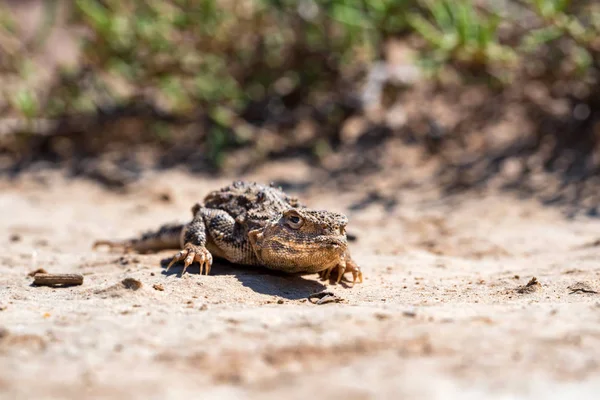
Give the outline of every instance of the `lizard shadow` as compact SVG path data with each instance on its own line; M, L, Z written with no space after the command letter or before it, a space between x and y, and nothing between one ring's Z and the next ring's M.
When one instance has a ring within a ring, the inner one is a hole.
M281 297L290 300L294 300L305 299L311 294L322 291L328 287L320 282L308 279L301 275L294 275L272 270L230 263L223 260L219 259L214 261L210 274L214 276L233 276L241 282L243 286L247 287L258 293ZM166 272L166 268L171 260L171 258L161 259L161 265L163 269L162 274L167 276L176 275L181 275L183 268L182 263L176 263ZM198 274L200 269L196 263L187 268L187 273Z

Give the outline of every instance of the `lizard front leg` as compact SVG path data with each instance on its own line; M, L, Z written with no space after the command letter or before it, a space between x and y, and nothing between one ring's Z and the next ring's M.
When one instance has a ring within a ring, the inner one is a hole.
M239 217L235 219L225 211L217 209L203 208L201 212L206 225L206 230L209 239L208 244L211 252L217 257L223 258L232 263L247 265L258 265L258 261L251 246L246 228L239 222L244 217Z
M345 273L350 272L353 277L353 283L356 283L357 278L361 284L363 281L363 275L361 269L351 257L349 252L347 250L345 255L341 257L339 262L334 267L324 270L319 273L321 279L326 280L330 279L331 274L337 267L337 276L336 283L339 283Z
M181 244L182 250L175 255L167 267L167 272L173 264L179 261L184 261L184 268L182 274L185 274L187 268L194 262L198 262L200 266L200 274L204 272L209 275L212 264L212 254L206 249L207 235L205 223L203 217L203 209L197 204L192 209L194 216L193 220L183 228L181 235Z
M361 269L357 263L353 260L348 251L347 250L345 258L345 269L343 270L340 269L338 272L338 276L337 283L341 280L343 274L347 272L351 273L353 277L353 283L355 283L358 279L360 283L363 283L363 275Z

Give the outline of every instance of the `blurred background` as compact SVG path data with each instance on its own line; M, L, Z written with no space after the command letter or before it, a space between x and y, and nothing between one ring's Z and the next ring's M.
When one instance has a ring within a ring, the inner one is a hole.
M570 214L581 213L594 216L600 214L600 4L593 0L328 0L145 0L75 0L4 0L0 8L0 173L9 176L58 169L122 191L146 172L178 167L195 173L237 175L280 159L300 159L320 168L329 183L341 186L363 184L372 201L381 201L393 208L395 193L409 185L435 185L445 193L496 188L564 207Z

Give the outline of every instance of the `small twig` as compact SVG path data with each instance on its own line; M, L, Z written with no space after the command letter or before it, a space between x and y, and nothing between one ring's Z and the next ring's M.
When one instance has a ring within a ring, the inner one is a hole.
M64 287L71 286L82 285L84 279L82 275L78 274L42 274L38 273L34 275L34 280L33 284L36 286Z
M599 293L595 291L583 288L578 288L573 290L568 294L582 293L597 294Z
M539 282L536 277L532 277L528 283L526 285L517 287L516 291L521 294L527 294L535 292L541 288L541 284Z
M582 293L594 294L598 294L599 293L586 282L576 282L576 283L566 288L570 290L569 294Z

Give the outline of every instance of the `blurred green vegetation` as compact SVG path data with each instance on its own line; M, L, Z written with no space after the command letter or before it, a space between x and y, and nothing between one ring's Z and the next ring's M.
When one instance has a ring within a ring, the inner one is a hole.
M100 113L137 103L150 104L168 115L193 116L200 112L209 119L206 134L207 157L218 166L224 152L249 140L248 126L260 126L287 110L310 104L318 108L325 104L342 102L346 93L358 91L372 63L385 57L384 45L391 40L408 40L418 51L420 64L435 80L451 67L468 83L473 77L486 79L492 84L505 87L532 75L530 64L542 65L543 72L535 70L535 79L545 78L550 86L554 81L575 79L592 87L597 84L600 65L600 5L597 1L553 0L454 1L448 0L181 0L76 0L68 9L67 26L80 40L81 59L77 65L59 69L55 77L40 85L35 78L40 65L32 65L31 56L47 37L57 18L60 1L46 1L44 22L32 39L23 42L18 26L7 7L0 8L0 75L13 84L1 86L6 100L0 107L0 116L61 118L80 113ZM325 120L334 119L333 130L346 115L342 106L324 107ZM169 141L169 129L160 124L151 129L161 142ZM330 145L318 137L313 143L315 153L321 153Z

